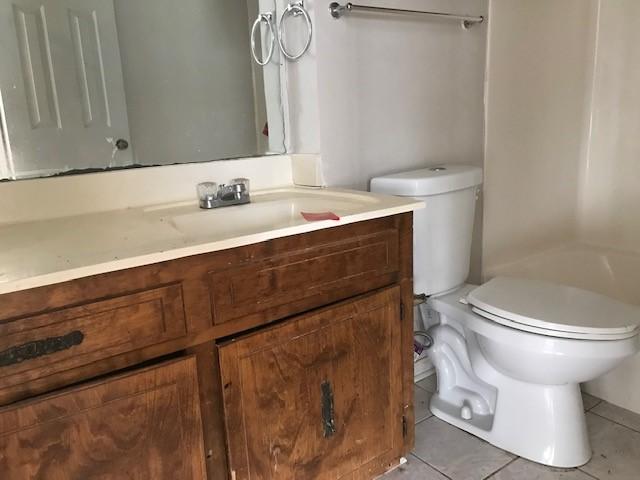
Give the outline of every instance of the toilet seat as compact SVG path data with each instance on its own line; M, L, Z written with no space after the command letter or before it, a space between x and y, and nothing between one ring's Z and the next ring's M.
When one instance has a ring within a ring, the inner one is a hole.
M640 308L622 303L605 296L572 287L533 280L504 277L497 277L471 291L466 298L475 313L488 319L509 327L529 332L555 337L591 340L616 340L633 337L638 334L638 324L640 320Z

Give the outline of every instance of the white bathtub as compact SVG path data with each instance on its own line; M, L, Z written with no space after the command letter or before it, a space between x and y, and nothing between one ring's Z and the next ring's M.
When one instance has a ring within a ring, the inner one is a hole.
M485 271L485 280L498 275L515 276L542 280L569 285L604 294L624 302L640 305L640 254L614 251L609 249L576 243L537 254L512 263ZM620 406L640 413L640 355L636 355L608 374L583 386L585 391Z

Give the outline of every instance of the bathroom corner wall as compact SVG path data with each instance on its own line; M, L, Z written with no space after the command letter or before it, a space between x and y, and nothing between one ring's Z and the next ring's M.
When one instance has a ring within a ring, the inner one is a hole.
M640 34L635 24L640 14L640 3L636 0L537 0L533 1L491 0L489 44L483 266L483 275L490 278L497 270L508 271L533 254L564 244L600 245L598 281L636 299L638 288L634 281L636 263L630 260L618 266L608 250L640 253L640 219L637 206L640 201L640 67ZM586 391L612 403L640 413L640 356L628 360L611 372L582 386ZM553 268L547 274L559 281L570 272L554 273Z
M640 16L640 3L636 0L602 1L598 25L598 40L592 102L592 120L587 160L584 170L584 184L581 194L580 237L582 241L614 249L640 253L640 216L637 209L640 204L640 47L640 31L637 27L637 20Z
M601 1L598 23L598 37L591 107L591 126L586 160L583 171L583 186L580 197L579 236L581 242L600 245L609 249L640 254L640 218L638 207L640 203L640 76L640 33L635 22L640 16L640 3L636 0ZM610 402L640 413L640 356L629 359L613 371L587 384L585 390ZM638 284L628 283L633 277L632 272L626 277L608 279L613 282L622 282L624 287L637 292ZM635 267L630 261L623 266L621 272ZM611 268L604 256L605 267ZM619 274L618 270L613 270L612 275Z
M581 179L580 172L586 155L585 142L587 137L598 7L598 0L541 0L531 1L491 0L490 15L485 164L485 200L483 254L483 271L490 273L493 268L556 245L574 240L578 233L578 202Z

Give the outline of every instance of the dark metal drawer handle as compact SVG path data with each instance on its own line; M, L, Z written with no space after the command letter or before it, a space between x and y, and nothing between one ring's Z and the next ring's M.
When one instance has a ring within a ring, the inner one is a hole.
M82 343L84 339L84 334L80 331L74 331L65 335L57 337L51 337L26 343L22 345L15 346L0 352L0 367L5 367L33 359L65 350Z
M330 382L326 381L321 384L322 400L322 421L324 433L324 437L327 438L333 436L336 432L334 413L334 402L332 388Z

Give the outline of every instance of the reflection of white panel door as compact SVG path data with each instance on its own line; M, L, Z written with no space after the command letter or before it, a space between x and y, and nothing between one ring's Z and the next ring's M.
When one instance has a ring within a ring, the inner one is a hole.
M112 0L3 0L0 4L0 87L3 101L8 140L17 178L79 168L118 166L133 163L131 149L117 150L113 147L117 139L130 140L118 39Z

